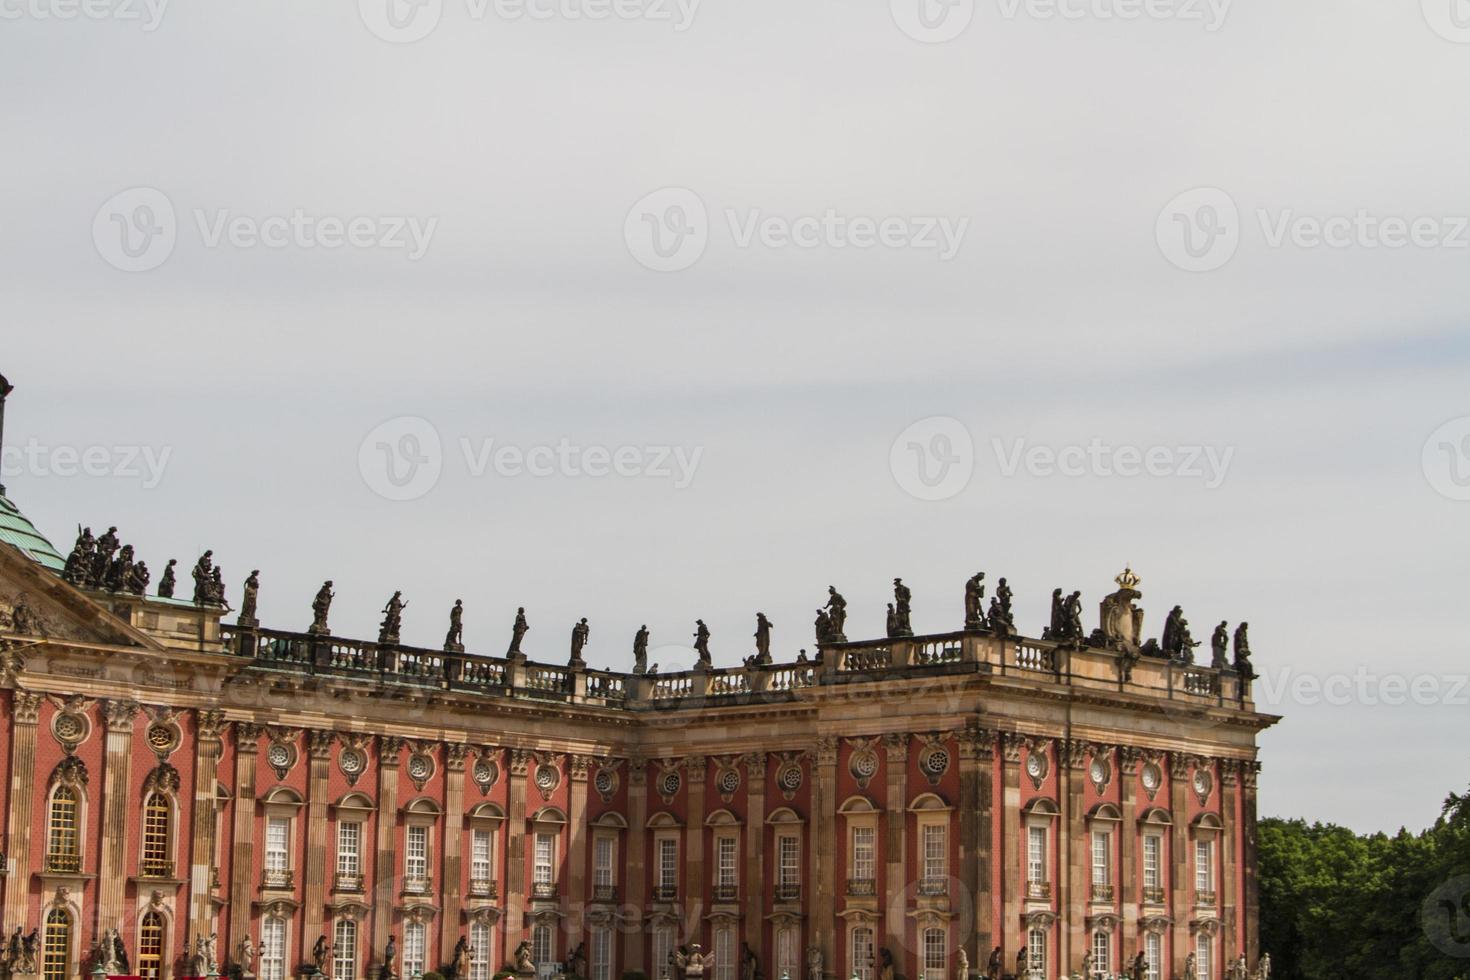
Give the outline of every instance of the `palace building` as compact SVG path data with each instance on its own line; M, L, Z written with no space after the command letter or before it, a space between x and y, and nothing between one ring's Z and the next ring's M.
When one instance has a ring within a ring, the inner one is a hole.
M161 980L217 972L276 980L320 969L338 980L444 972L485 980L505 968L618 980L626 974L816 980L1125 974L1139 963L1148 980L1223 980L1257 963L1256 735L1277 719L1255 711L1242 629L1234 662L1223 663L1217 630L1213 666L1194 665L1186 630L1143 644L1137 576L1125 571L1091 635L1080 636L1075 605L1057 605L1044 640L1015 634L1007 592L982 616L977 577L966 589L966 628L938 635L908 636L905 596L891 637L848 642L836 609L812 660L626 674L536 661L518 649L499 655L402 646L390 628L376 642L333 636L323 607L310 631L287 632L228 615L203 582L198 598L151 595L113 534L62 555L7 498L0 497L0 809L4 822L3 972L55 980L84 976L113 955L95 948L113 930L130 963L118 972Z

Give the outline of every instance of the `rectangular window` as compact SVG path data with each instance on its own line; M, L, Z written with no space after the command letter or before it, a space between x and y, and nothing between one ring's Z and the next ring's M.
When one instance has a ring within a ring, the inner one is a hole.
M726 926L717 929L714 936L715 954L715 961L714 980L735 980L736 970L735 943L734 931L731 927Z
M1156 933L1148 933L1145 938L1145 958L1147 966L1147 980L1161 980L1162 956L1162 937Z
M409 879L420 880L427 878L428 862L428 826L409 826L406 832L405 874Z
M163 943L163 920L160 912L152 911L144 915L141 925L138 952L137 975L147 980L158 980L162 973Z
M924 929L922 939L922 960L924 976L930 980L945 980L948 974L947 965L946 932L943 928L932 927Z
M340 919L336 922L332 952L333 980L356 980L357 942L357 923L349 919Z
M659 887L665 890L669 894L674 894L678 884L678 843L677 839L665 837L658 840L658 875Z
M555 975L559 965L552 961L555 954L552 929L546 925L536 925L532 932L532 956L536 966L538 977L545 980Z
M673 976L674 968L670 960L674 947L672 926L662 925L655 928L653 934L653 943L652 980L664 980Z
M789 977L800 977L798 961L798 931L793 925L779 928L776 934L776 977L780 978L783 974Z
M851 958L850 969L851 975L862 980L873 980L874 942L873 929L864 926L854 928L851 934L850 954Z
M1162 836L1154 834L1144 835L1143 842L1143 863L1144 885L1145 889L1156 890L1162 890Z
M1213 881L1212 842L1203 840L1196 842L1195 848L1196 858L1196 889L1200 892L1214 892Z
M345 875L354 875L359 873L360 863L361 824L355 822L338 824L337 843L337 873Z
M1028 955L1027 966L1030 977L1039 980L1047 976L1047 934L1045 930L1038 928L1032 928L1028 934Z
M475 881L492 881L493 853L493 838L490 830L484 829L477 829L472 832L471 865L471 879Z
M781 888L788 889L798 888L800 875L800 860L799 839L794 836L780 836L778 840L778 881Z
M426 967L426 926L422 923L408 922L404 928L404 938L402 960L402 968L404 977L409 979L421 977Z
M554 880L553 874L555 851L555 835L548 833L536 833L535 838L533 883L538 884L551 884Z
M1212 939L1208 934L1200 933L1196 940L1196 953L1197 957L1196 974L1198 980L1211 980L1212 975L1213 947Z
M940 881L947 877L947 826L940 824L928 824L922 830L923 877L932 883Z
M1028 881L1038 883L1047 881L1047 832L1045 827L1033 826L1028 829Z
M279 817L269 817L267 820L265 845L264 866L267 871L283 871L289 869L289 818Z
M875 828L870 826L859 826L852 828L851 835L852 854L851 855L852 877L857 880L869 881L875 878Z
M1097 978L1112 976L1111 965L1112 958L1111 947L1111 934L1104 931L1098 931L1093 934L1092 950L1093 954L1092 974ZM1090 976L1089 980L1094 980Z
M590 970L591 976L587 980L611 980L613 954L612 953L612 930L606 927L593 928L591 937Z
M736 887L738 877L737 860L737 853L738 843L735 837L720 837L717 842L717 883L720 887L732 889Z
M286 925L285 920L277 917L268 917L263 920L261 930L260 967L260 980L285 980L285 971Z
M492 960L492 935L490 926L486 923L477 921L470 928L470 980L491 980L492 974L491 966Z
M1095 831L1092 835L1092 884L1099 886L1106 886L1110 880L1110 834Z
M608 888L614 884L614 858L615 840L609 837L597 837L594 843L594 886Z

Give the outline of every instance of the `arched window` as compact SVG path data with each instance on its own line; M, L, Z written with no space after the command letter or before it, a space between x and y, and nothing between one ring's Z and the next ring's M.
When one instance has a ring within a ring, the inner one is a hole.
M72 925L70 915L64 909L54 908L46 915L43 945L42 980L69 980L71 960L71 935Z
M421 976L426 969L427 957L427 931L424 923L409 921L404 928L403 974L407 979Z
M142 918L138 950L137 975L148 980L157 980L161 976L162 956L164 945L164 923L162 915L157 911L150 911Z
M470 980L490 980L492 973L491 969L492 957L492 935L490 925L481 921L477 921L471 926L470 937Z
M1093 977L1104 977L1112 975L1112 952L1111 933L1104 929L1098 929L1092 935L1092 948L1093 956L1092 971ZM1092 976L1087 979L1092 980Z
M142 875L152 877L171 877L173 871L171 857L171 806L168 798L162 793L155 791L148 796L145 802L143 816L143 834Z
M1031 927L1028 932L1028 955L1027 964L1029 976L1035 980L1047 977L1047 960L1048 946L1046 929L1039 927Z
M357 948L358 929L355 921L345 918L339 918L335 926L332 952L333 966L333 980L356 980Z
M928 927L922 931L922 957L923 975L930 980L946 978L947 973L948 953L946 939L946 930L941 927Z
M54 791L49 809L48 822L47 869L52 872L71 873L80 871L79 801L75 791L67 786L60 786Z
M269 915L263 920L261 928L260 961L260 980L285 980L286 924L284 919Z

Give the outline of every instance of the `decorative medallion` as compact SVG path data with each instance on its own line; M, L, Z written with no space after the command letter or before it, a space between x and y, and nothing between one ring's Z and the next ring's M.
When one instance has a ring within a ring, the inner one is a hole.
M937 786L950 767L950 754L942 736L934 735L926 739L926 746L921 751L919 757L919 767L932 786Z
M1157 763L1150 762L1142 767L1140 774L1140 780L1150 800L1153 800L1162 784L1162 771Z
M552 763L547 761L542 761L537 766L534 773L534 781L543 798L549 800L560 782L561 776L559 769Z
M285 742L273 741L267 751L266 761L275 771L279 779L284 780L296 761L296 751L294 746Z
M803 769L799 762L792 759L786 759L778 769L776 774L777 784L786 800L791 801L802 786L803 778Z
M146 739L150 749L162 760L171 754L179 745L181 741L181 734L175 725L165 722L155 722L146 729Z
M482 757L475 762L472 775L474 781L480 789L482 795L486 795L491 787L497 782L499 774L498 766L494 760Z
M417 752L409 756L407 763L407 774L418 790L422 791L425 784L433 775L435 771L435 763L433 757L425 752Z
M615 767L611 765L605 765L597 769L592 778L593 787L604 803L611 802L619 787L619 777Z
M678 795L682 785L682 776L676 769L668 769L660 776L658 782L658 790L666 803L671 802L674 797Z
M1101 756L1094 756L1088 770L1089 778L1095 788L1096 792L1100 795L1106 790L1111 778L1111 768L1107 761Z
M340 769L350 784L354 786L357 780L365 770L367 763L366 754L360 749L353 747L346 747L340 752L338 761Z
M1192 788L1203 806L1209 799L1213 790L1214 781L1210 772L1204 768L1197 768L1194 773L1192 781Z
M866 790L869 782L877 774L879 767L879 758L875 748L878 739L852 739L851 743L853 748L849 761L849 770L861 789Z
M90 723L85 715L71 711L64 711L56 714L52 721L52 731L54 736L68 754L74 751L86 738L90 731Z
M721 767L717 773L715 781L716 788L724 802L729 803L741 785L741 776L739 770L735 768L732 761L728 760L721 763Z
M50 785L62 784L80 790L88 784L88 772L84 762L79 758L72 756L68 756L58 763L51 774Z
M168 794L175 795L180 791L181 779L177 769L167 763L162 763L148 774L144 782L143 790L145 794L155 791L161 791Z
M1040 788L1049 773L1050 763L1040 742L1030 744L1026 762L1026 771L1036 788Z

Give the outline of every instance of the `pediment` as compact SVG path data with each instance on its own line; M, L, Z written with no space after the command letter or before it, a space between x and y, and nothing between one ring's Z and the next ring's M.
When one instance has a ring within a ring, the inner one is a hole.
M164 649L158 642L111 612L98 602L8 544L0 544L0 633L17 639L159 650Z

